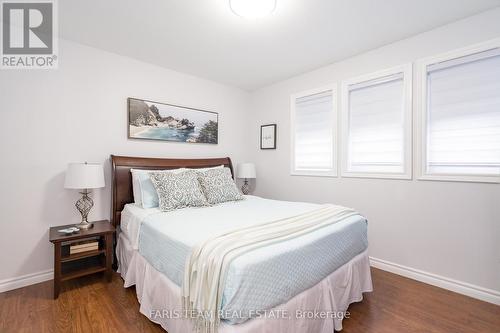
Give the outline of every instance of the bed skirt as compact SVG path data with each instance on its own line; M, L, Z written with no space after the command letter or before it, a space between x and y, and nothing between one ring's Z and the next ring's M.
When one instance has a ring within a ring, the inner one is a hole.
M338 269L314 286L306 290L270 311L256 314L257 317L236 325L230 325L223 322L219 328L219 333L245 333L256 332L269 333L284 332L288 333L297 332L330 332L342 330L343 315L351 303L358 302L363 299L363 293L372 291L372 285L368 254L366 250ZM170 333L184 333L193 331L192 321L182 317L181 289L163 274L156 270L138 251L133 249L128 239L121 233L119 237L116 251L119 265L118 271L124 280L124 288L135 285L141 313L162 327Z

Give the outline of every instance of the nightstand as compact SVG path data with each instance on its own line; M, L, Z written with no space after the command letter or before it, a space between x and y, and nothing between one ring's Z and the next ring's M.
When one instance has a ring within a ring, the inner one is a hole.
M82 229L77 233L68 235L58 232L58 230L74 226L74 224L61 226L51 227L49 233L49 239L54 245L54 299L58 298L60 290L61 282L99 272L105 272L106 279L109 283L112 278L113 244L113 240L115 229L106 219L102 221L91 222L95 225L89 229ZM74 242L87 240L89 239L97 239L99 243L98 249L85 252L70 254L70 247L69 243Z

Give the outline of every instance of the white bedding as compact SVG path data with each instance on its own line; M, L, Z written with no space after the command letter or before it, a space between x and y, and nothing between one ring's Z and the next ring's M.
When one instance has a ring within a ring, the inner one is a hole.
M227 230L279 219L286 217L300 214L314 209L320 206L318 204L269 200L247 195L244 201L234 202L228 202L210 207L192 208L186 208L168 212L163 212L156 208L145 209L135 204L126 204L121 214L120 228L130 241L134 250L138 249L140 226L149 216L160 214L168 216L169 222L177 227L168 230L170 237L189 246L193 246L207 238L218 234L223 231ZM199 223L201 217L204 221L203 225ZM252 214L245 214L245 212L252 212Z
M366 249L366 222L362 216L356 215L344 221L305 236L270 247L254 251L234 261L231 265L225 288L223 300L223 310L237 310L266 309L282 303L299 292L313 285ZM133 204L127 205L122 213L122 231L132 244L133 249L139 251L150 264L180 287L186 260L191 248L211 236L217 235L225 231L297 215L316 209L320 205L307 203L276 201L247 195L245 200L237 202L229 202L211 207L189 208L168 212L162 212L158 209L145 209ZM228 321L235 323L244 321L247 317L233 318ZM282 277L287 276L286 282Z
M332 320L331 314L345 313L350 303L362 301L363 297L362 293L372 291L372 286L368 254L364 251L313 287L297 295L285 303L281 304L267 313L271 315L253 319L237 325L229 325L222 323L218 333L274 333L278 332L299 333L307 332L322 333L330 333L342 330L342 316L335 315ZM134 285L140 305L139 311L152 321L159 324L170 333L180 333L193 332L193 322L188 319L175 317L175 313L182 313L180 288L163 274L155 269L139 252L133 250L131 244L124 234L120 234L117 244L118 271L124 280L124 287L128 287ZM318 316L313 319L301 313L311 314L316 313L328 314L324 317ZM281 312L288 315L279 316ZM279 315L271 316L272 312Z
M133 203L129 204L126 204L122 212L121 211L120 231L125 234L131 245L134 250L138 250L139 234L141 223L149 216L153 214L157 214L162 212L157 208L153 208L145 209L138 205Z

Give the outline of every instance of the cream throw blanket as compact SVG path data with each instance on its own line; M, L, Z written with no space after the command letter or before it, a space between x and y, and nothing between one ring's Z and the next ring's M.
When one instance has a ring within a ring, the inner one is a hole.
M320 208L295 216L229 231L223 234L212 237L194 247L186 263L182 292L184 309L190 317L195 319L195 325L198 331L209 333L216 332L220 321L219 313L226 275L230 264L236 257L255 249L298 237L339 221L347 217L357 214L354 210L340 206L332 205L322 205Z

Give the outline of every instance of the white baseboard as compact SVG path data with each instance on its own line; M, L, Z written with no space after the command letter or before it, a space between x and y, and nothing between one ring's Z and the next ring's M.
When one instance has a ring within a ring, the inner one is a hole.
M53 278L53 269L47 270L35 273L33 273L13 278L5 279L0 281L0 292L4 292L34 284L54 279Z
M500 305L500 292L490 289L485 288L464 282L444 277L424 271L401 265L377 258L370 257L370 265L373 267L399 275L415 280L432 285L458 293L487 302Z

